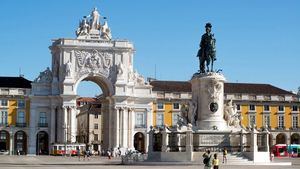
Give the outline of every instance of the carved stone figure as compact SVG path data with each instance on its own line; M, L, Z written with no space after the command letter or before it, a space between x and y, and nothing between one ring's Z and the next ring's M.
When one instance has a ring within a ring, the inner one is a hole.
M236 127L239 123L240 119L239 118L239 114L238 116L236 105L232 103L232 100L229 100L224 106L224 118L227 123L227 126L234 126Z
M87 35L89 34L90 26L87 21L86 18L84 18L79 25L80 25L76 32L77 37L78 36L82 36Z
M202 35L200 45L200 49L198 50L197 57L199 57L200 67L200 73L203 73L211 71L212 73L213 69L213 64L216 59L216 50L215 46L216 40L211 32L212 25L209 23L208 23L205 25L206 33ZM209 71L209 66L211 62L211 68ZM206 63L206 68L207 68L205 72L205 61Z
M91 22L91 26L90 24L91 29L99 29L100 25L100 20L99 22L100 15L98 11L97 12L97 8L94 8L94 9L91 14L90 16L92 17Z
M46 71L40 72L40 75L33 81L36 83L51 83L52 81L52 73L49 67L46 68L48 69L44 70Z
M112 38L111 31L109 27L108 28L107 20L106 22L105 20L104 25L102 25L101 30L101 38L107 40L111 40Z
M119 76L123 75L124 71L124 68L122 63L120 62L117 66L117 73Z
M189 112L188 113L191 117L191 123L194 125L196 125L197 117L197 103L194 101L189 101Z
M68 61L65 65L65 72L67 77L71 77L71 67L72 65L70 61Z

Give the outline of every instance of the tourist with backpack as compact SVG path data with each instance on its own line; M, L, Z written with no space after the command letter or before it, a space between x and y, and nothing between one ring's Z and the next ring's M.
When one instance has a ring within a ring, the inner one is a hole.
M210 155L210 150L208 150L203 154L202 158L203 156L204 169L212 169L212 158L213 160L211 153Z

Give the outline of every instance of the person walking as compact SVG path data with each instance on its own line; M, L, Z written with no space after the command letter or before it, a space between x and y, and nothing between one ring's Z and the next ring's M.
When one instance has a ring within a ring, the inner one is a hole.
M81 151L80 153L80 148L77 148L77 153L76 151L78 158L79 162L80 161Z
M227 163L227 149L225 147L223 150L223 158L222 163Z
M214 156L212 163L213 165L213 169L219 169L219 160L217 156L217 153L215 153Z

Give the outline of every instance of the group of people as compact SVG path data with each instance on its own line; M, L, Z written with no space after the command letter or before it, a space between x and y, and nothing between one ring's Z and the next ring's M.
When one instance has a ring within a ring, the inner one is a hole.
M204 169L219 169L219 163L220 163L218 158L218 154L216 153L212 155L210 151L211 150L206 150L204 154L201 156L203 157ZM227 150L225 147L222 151L223 157L222 163L227 163Z
M81 158L81 156L83 156L83 160L85 160L87 157L87 161L88 159L89 161L92 154L92 152L88 149L84 150L86 151L82 151L79 149L77 149L77 154L79 162Z

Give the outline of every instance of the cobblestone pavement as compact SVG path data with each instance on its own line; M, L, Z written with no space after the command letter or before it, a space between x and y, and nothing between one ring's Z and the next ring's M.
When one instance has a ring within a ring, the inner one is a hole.
M141 163L137 165L136 164L130 165L121 165L121 160L118 158L113 158L111 161L106 158L98 157L92 157L90 160L86 159L80 159L80 160L76 157L64 157L42 156L0 156L0 168L17 169L42 168L41 169L55 168L64 169L105 169L116 168L114 169L123 168L130 168L153 169L178 169L182 168L187 169L199 169L203 168L203 165L199 163L194 163L190 164L184 163L157 163L153 162L149 163ZM265 166L255 166L251 165L247 166L227 165L221 165L219 169L242 169L254 169L252 168L259 169L300 169L300 158L276 158L274 162L292 162L293 166L281 166L277 165Z

